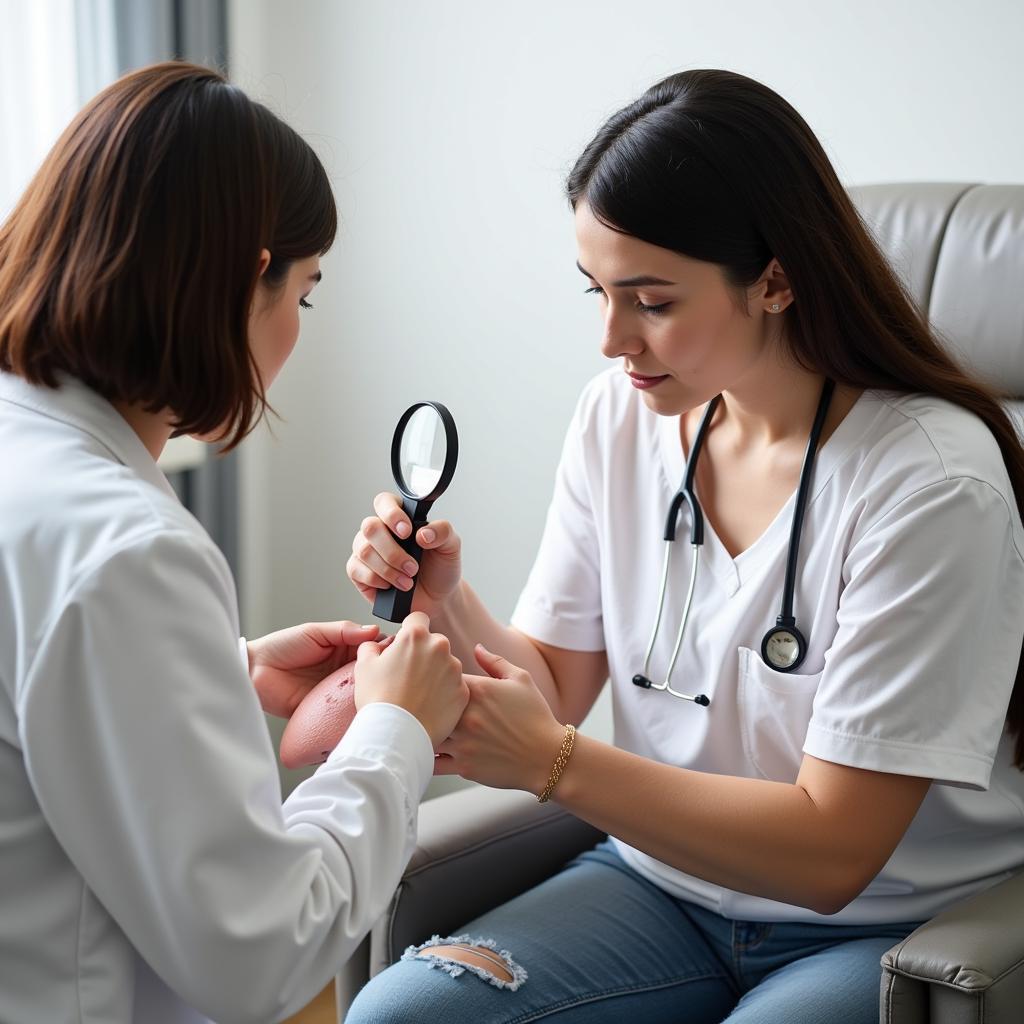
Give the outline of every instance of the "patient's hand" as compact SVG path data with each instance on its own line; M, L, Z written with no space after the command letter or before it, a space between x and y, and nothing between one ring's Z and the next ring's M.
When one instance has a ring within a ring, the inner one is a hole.
M488 651L478 644L475 651L478 663L488 675L464 675L470 691L470 701L454 731L437 749L434 775L455 774L494 788L516 788L539 794L546 784L552 763L559 751L565 728L555 719L546 700L527 671Z
M365 519L353 541L353 553L346 565L347 575L366 600L373 603L379 590L394 586L407 591L415 580L417 585L412 604L414 610L434 616L457 588L461 578L461 539L448 521L434 520L417 532L416 540L423 553L419 566L400 546L394 537L409 537L412 525L397 495L381 492L374 500L374 515Z

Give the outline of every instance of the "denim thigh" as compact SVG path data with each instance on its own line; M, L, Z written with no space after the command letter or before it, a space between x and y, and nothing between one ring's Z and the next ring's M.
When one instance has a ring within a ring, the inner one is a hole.
M439 1019L451 1024L520 1024L557 1017L558 1024L603 1024L635 1019L651 1024L795 1024L877 1024L879 1012L880 960L883 953L921 923L911 922L867 926L795 922L754 922L733 920L670 895L627 866L608 840L570 862L559 874L513 900L465 925L456 936L435 936L423 946L459 941L491 948L508 963L512 983L497 981L491 972L410 948L400 961L372 979L353 1002L345 1024L389 1024Z
M452 1024L521 1024L557 1016L558 1024L618 1024L633 1017L649 1024L716 1024L727 1016L740 995L719 955L678 901L628 867L607 842L571 861L558 875L459 929L459 940L491 946L508 960L517 977L511 984L497 985L467 968L413 953L373 978L356 997L345 1024L376 1024L436 1020Z
M790 922L768 923L733 922L733 974L743 994L728 1020L729 1024L878 1024L880 1013L881 958L885 952L916 928L921 922L863 925L850 925Z

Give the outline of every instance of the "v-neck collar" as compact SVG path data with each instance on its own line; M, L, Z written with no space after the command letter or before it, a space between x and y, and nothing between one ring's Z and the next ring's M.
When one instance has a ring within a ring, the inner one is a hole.
M728 596L734 595L747 577L782 545L788 544L796 498L796 487L771 522L755 541L733 559L705 516L705 539L701 556L702 563L723 588ZM818 452L815 461L808 510L812 506L837 468L842 463L881 409L881 404L874 392L864 391ZM681 485L685 469L679 416L658 416L657 428L662 466L671 490L675 493ZM678 532L677 537L685 542L689 536L688 522L686 528Z

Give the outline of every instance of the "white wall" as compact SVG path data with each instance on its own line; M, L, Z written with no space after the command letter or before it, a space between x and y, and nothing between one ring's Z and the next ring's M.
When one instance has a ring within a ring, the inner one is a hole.
M369 617L343 575L351 539L375 492L389 486L388 451L394 421L410 402L428 397L447 403L461 428L462 458L455 482L434 513L454 519L466 540L466 574L498 615L507 617L533 557L564 427L581 384L600 367L597 314L583 292L561 183L575 156L605 117L666 73L697 66L726 67L761 79L787 97L818 132L845 182L928 179L1024 182L1024 134L1020 130L1019 102L1024 93L1024 5L1017 1L881 0L825 4L808 0L716 4L657 0L493 3L479 0L302 0L232 0L231 53L234 79L283 115L317 146L334 180L343 226L295 354L271 394L285 421L249 441L245 450L243 606L248 635L308 618ZM607 731L606 707L595 731Z

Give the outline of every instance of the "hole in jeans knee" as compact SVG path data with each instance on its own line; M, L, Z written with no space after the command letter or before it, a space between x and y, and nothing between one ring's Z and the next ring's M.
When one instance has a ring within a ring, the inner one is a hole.
M511 958L507 950L498 951L494 939L472 938L467 935L443 938L435 934L430 940L418 946L411 946L403 953L402 960L419 960L427 962L429 967L436 967L456 978L466 972L474 974L498 988L505 988L515 992L527 978L527 972Z
M443 958L456 960L485 969L503 981L511 982L513 977L505 962L494 953L481 947L445 945L427 947L420 952L424 954L433 954Z

